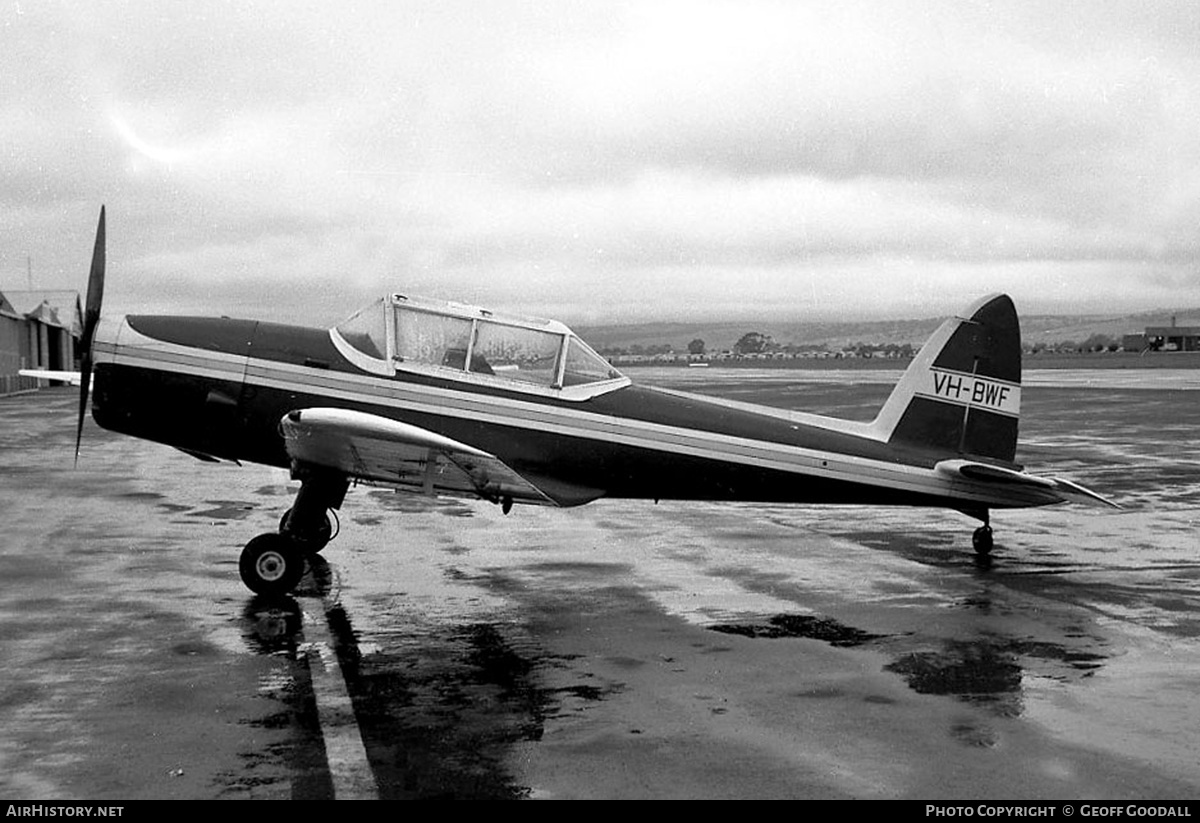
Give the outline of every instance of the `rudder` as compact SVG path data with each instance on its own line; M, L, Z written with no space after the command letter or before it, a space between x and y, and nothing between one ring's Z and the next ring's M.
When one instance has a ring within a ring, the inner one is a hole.
M1016 453L1020 403L1021 355L1019 320L1014 306L1008 295L990 295L972 304L963 314L947 320L926 343L903 376L873 424L879 437L891 444L932 452L938 459L961 456L1012 464Z

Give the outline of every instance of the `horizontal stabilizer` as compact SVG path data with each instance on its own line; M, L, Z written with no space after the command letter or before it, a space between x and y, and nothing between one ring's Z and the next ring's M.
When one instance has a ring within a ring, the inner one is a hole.
M1092 503L1099 503L1113 508L1120 509L1120 505L1073 481L1062 478L1053 478L1055 489L1063 498L1077 502Z
M1014 469L964 460L956 459L942 461L936 464L936 470L940 473L952 476L958 475L968 479L975 480L1033 486L1050 489L1055 488L1055 481L1033 475Z
M952 477L960 477L970 480L991 483L1017 485L1048 492L1057 497L1063 502L1067 501L1091 503L1098 503L1120 509L1119 505L1073 481L1062 478L1043 477L1029 474L1019 470L1000 466L959 459L941 461L935 465L935 470L941 474Z

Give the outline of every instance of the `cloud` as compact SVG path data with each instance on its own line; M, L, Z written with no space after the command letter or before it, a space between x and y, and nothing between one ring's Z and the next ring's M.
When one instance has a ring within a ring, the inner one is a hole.
M1163 2L1149 16L1138 3L790 2L468 3L289 4L196 2L176 8L141 2L12 6L1 12L0 205L8 248L0 249L0 286L24 274L26 253L46 286L79 287L99 202L110 205L111 303L161 311L268 307L282 316L326 322L393 288L500 304L513 311L530 302L575 316L777 310L943 313L983 291L1008 289L1034 307L1081 299L1142 308L1150 300L1199 300L1200 134L1200 11L1190 3Z

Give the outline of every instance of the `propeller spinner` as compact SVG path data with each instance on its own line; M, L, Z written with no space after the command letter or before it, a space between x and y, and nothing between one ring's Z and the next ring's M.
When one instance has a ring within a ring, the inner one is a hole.
M81 383L75 455L75 461L78 462L83 427L88 401L93 363L92 348L95 331L99 320L103 293L106 255L105 224L105 208L101 206L87 289L81 344Z

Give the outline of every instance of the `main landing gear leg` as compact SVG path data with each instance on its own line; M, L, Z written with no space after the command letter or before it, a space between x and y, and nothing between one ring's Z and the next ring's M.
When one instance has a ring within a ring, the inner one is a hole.
M994 547L993 531L990 525L989 513L985 510L982 514L984 524L975 530L972 537L973 547L977 555L984 557L988 556Z
M338 533L338 522L336 512L342 504L348 488L348 479L340 474L295 469L292 477L303 480L293 507L287 510L281 519L279 529L280 533L292 538L304 554L314 554L321 551Z
M339 474L293 467L293 478L302 480L302 484L294 505L281 519L279 532L258 535L245 546L239 560L239 573L245 585L257 594L274 597L284 596L292 591L303 576L306 565L305 557L320 551L335 535L336 516L333 512L341 506L348 488L348 479Z

